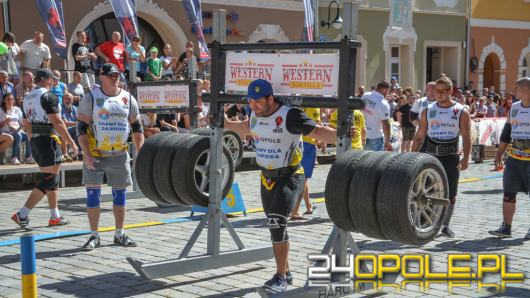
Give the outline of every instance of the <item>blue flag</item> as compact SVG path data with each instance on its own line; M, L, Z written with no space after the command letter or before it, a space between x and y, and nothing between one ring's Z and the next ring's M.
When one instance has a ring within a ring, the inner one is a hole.
M62 0L35 0L36 2L37 9L43 20L46 24L51 36L52 40L52 46L57 55L64 59L68 58L67 57L66 40L65 34L64 19L63 15Z
M182 2L189 20L190 24L192 24L194 30L196 34L197 38L199 42L199 56L201 60L205 60L209 59L209 55L210 55L207 44L204 37L203 30L203 25L201 4L200 0L183 0Z
M126 47L130 45L132 40L135 35L139 35L138 24L136 13L135 2L134 0L110 0L110 2L116 17L123 31L125 36L123 37Z

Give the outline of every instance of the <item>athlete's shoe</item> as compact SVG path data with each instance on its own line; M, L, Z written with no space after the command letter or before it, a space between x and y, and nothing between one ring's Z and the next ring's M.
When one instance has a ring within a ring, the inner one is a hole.
M25 218L21 218L19 212L15 212L11 217L12 220L16 223L22 228L28 228L29 226L29 217Z
M132 241L128 236L124 235L120 237L114 237L114 243L125 247L135 247L137 246L136 242Z
M85 250L89 251L94 249L95 248L100 246L100 237L98 236L91 235L88 240L82 247Z
M506 225L504 222L503 222L499 228L495 230L491 230L487 232L490 234L501 238L506 238L511 237L511 226Z
M525 237L525 239L530 240L530 227Z
M455 233L447 226L443 226L440 232L441 234L442 235L449 238L453 238L455 235Z
M291 272L290 270L286 272L286 278L285 278L288 285L292 285L293 283L293 277ZM530 229L529 232L530 234Z
M286 278L285 278L281 275L277 273L271 279L266 282L265 283L263 287L265 291L273 293L281 293L286 292L287 288L287 283Z
M61 216L62 217L55 218L51 217L49 220L48 225L49 227L58 226L67 225L69 223L66 219Z

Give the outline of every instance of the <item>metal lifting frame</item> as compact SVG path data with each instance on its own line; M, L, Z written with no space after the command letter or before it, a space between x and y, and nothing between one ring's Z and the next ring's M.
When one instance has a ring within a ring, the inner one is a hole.
M202 219L178 259L172 259L164 261L145 264L131 258L126 258L138 273L146 279L154 279L174 275L219 268L274 258L272 245L251 249L246 249L232 226L220 209L220 204L222 199L221 184L222 142L224 116L223 103L236 103L247 104L241 95L225 94L226 51L262 50L331 49L339 50L339 72L338 97L303 96L293 95L280 95L274 96L287 105L305 107L337 108L337 155L351 149L351 138L348 134L353 121L350 111L354 109L363 109L364 101L353 96L355 91L356 48L360 47L360 42L348 39L344 39L339 42L314 42L235 44L226 44L219 41L224 39L223 21L227 11L218 10L214 12L214 27L217 39L211 43L211 94L203 94L203 100L210 103L210 123L212 128L210 137L211 155L209 174L210 178L209 186L210 190L208 212ZM347 262L347 247L351 248L352 253L360 253L358 248L350 234L334 227L322 251L328 255L332 250L337 256L337 266L345 266ZM207 251L205 255L194 257L186 257L202 231L208 225ZM220 238L221 220L238 246L238 250L220 253ZM307 289L303 288L292 294L295 296L307 297ZM345 279L341 275L340 280Z

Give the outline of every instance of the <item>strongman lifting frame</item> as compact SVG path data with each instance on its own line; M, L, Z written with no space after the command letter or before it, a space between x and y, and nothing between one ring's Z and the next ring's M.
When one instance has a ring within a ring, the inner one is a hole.
M338 109L337 133L337 154L350 149L351 138L348 134L349 128L352 124L349 109L363 109L364 103L361 99L353 97L354 93L356 50L361 44L353 40L344 39L340 42L292 43L224 44L215 40L211 45L212 68L211 83L211 93L203 96L204 100L210 102L210 118L212 130L210 138L211 151L210 170L210 198L208 212L203 218L191 237L182 253L181 258L145 264L131 258L127 259L138 273L146 279L151 279L241 264L273 258L273 251L271 245L254 249L245 248L230 223L220 211L220 203L222 199L221 184L222 141L224 115L222 105L226 103L247 103L240 95L226 94L224 90L226 59L226 51L256 50L339 49L339 72L338 97L296 96L275 96L288 105L304 107L326 107ZM332 249L339 256L337 264L346 264L346 247L351 246L354 253L359 252L350 234L334 228L324 248L324 253L328 253ZM206 224L208 224L207 251L205 255L194 257L186 257ZM220 253L220 231L221 219L240 250Z

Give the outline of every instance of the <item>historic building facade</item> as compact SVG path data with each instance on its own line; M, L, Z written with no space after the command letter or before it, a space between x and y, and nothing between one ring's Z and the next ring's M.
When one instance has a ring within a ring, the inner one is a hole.
M513 92L515 80L520 77L530 75L530 0L514 0L496 1L472 0L471 36L470 69L469 77L478 91L493 85L498 92Z

